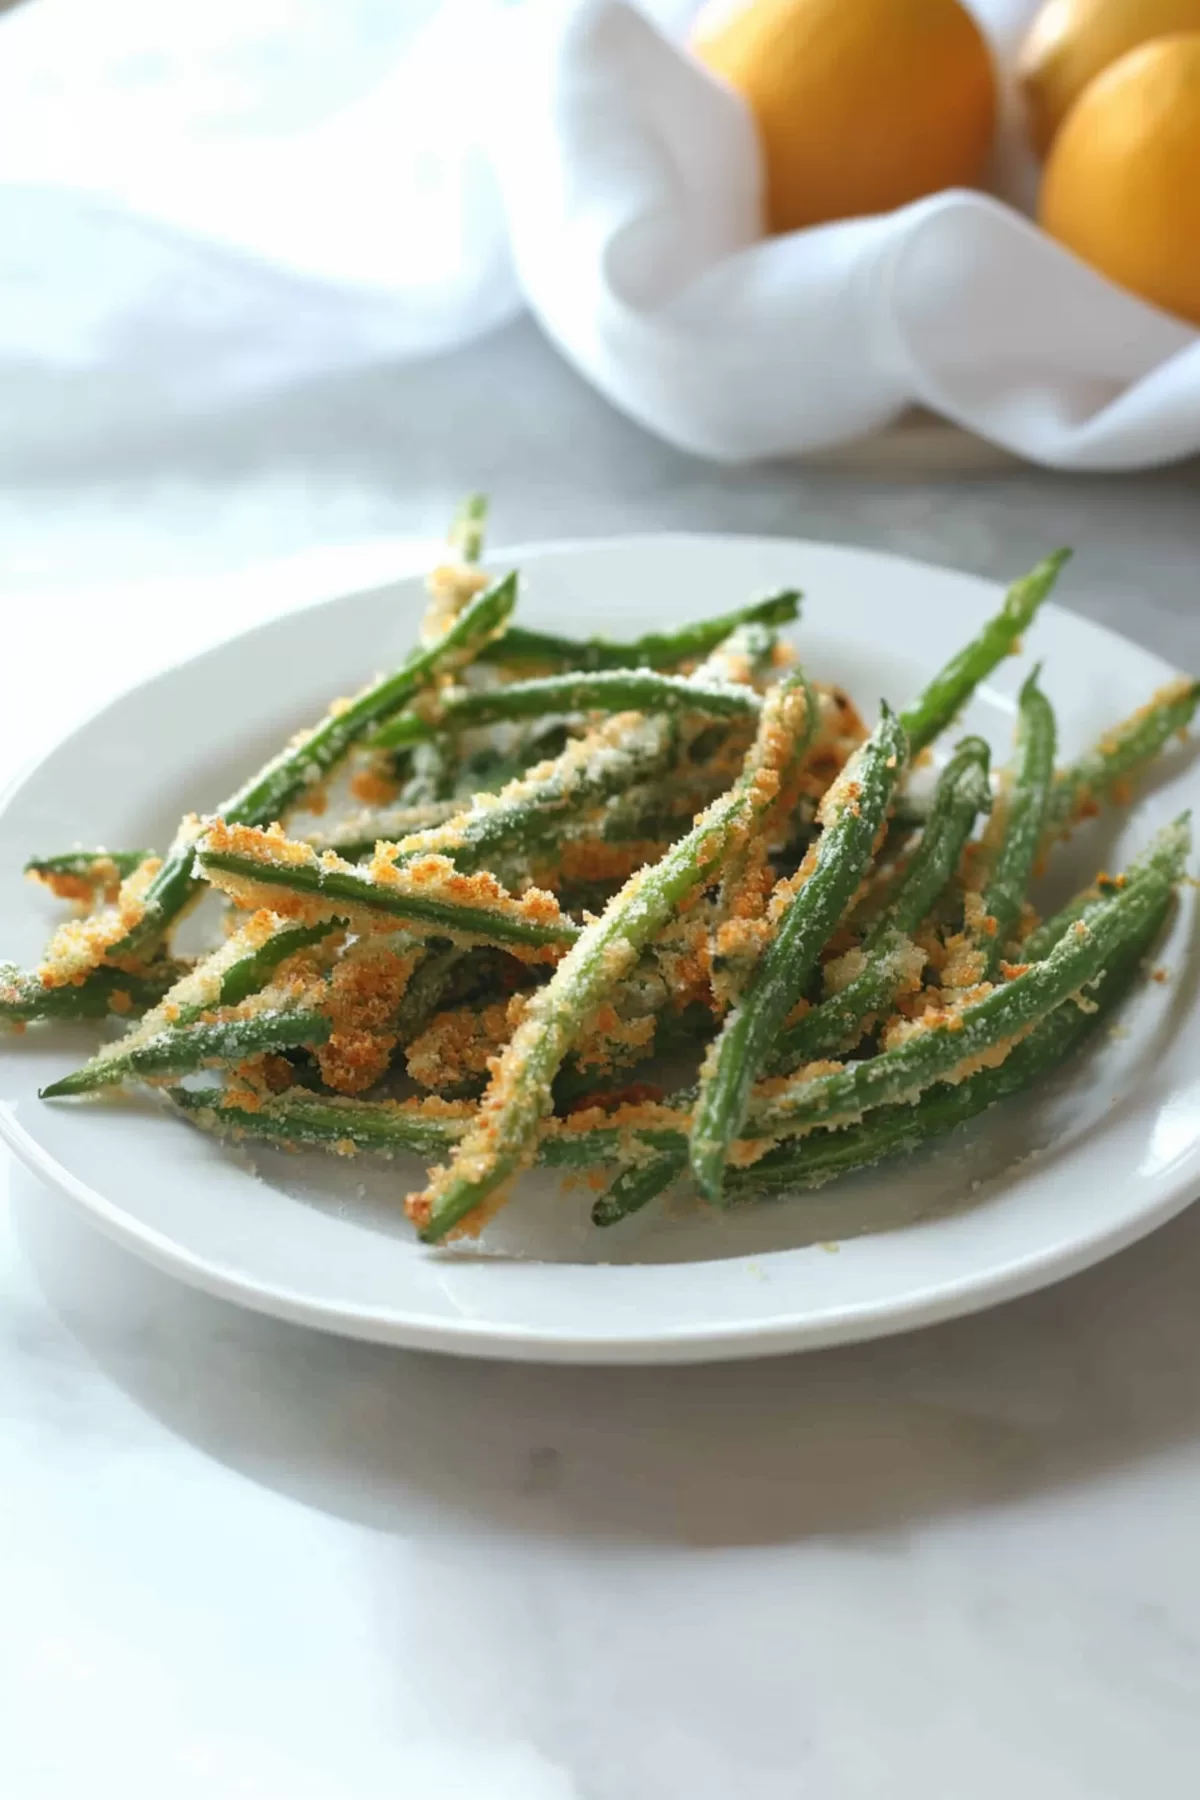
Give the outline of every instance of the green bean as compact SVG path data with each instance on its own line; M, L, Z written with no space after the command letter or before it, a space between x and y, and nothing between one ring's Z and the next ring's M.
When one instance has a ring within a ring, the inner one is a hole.
M282 924L265 940L256 926L247 925L177 982L131 1034L106 1045L97 1056L54 1087L53 1094L82 1093L137 1077L143 1069L137 1057L144 1046L154 1043L164 1073L167 1041L175 1034L182 1041L193 1024L214 1008L235 1006L259 992L284 961L329 937L336 928L335 922L323 922L313 926ZM184 1068L193 1066L188 1048L181 1047Z
M1025 962L1040 962L1078 920L1088 921L1095 909L1148 870L1174 880L1179 856L1177 831L1173 828L1156 837L1145 850L1129 863L1123 873L1115 877L1105 875L1090 883L1053 916L1034 929L1023 941L1020 948L1020 959Z
M38 1020L75 1021L102 1018L110 1013L123 1017L134 1016L159 1003L183 972L184 965L174 961L150 966L135 975L112 967L98 970L85 981L47 988L37 974L26 973L10 962L0 962L0 1022L18 1025Z
M456 1118L442 1109L426 1115L411 1104L316 1095L297 1087L266 1099L252 1110L226 1103L220 1088L176 1089L171 1094L172 1101L202 1126L221 1135L250 1137L283 1146L304 1145L331 1147L341 1144L384 1154L409 1153L428 1159L445 1154L469 1126L467 1116Z
M518 966L505 952L489 947L463 948L435 943L436 947L428 948L416 965L395 1014L393 1027L397 1045L405 1050L421 1035L437 1014L466 1005L485 1005L511 996L524 984L513 977Z
M1158 755L1172 736L1186 731L1200 702L1200 681L1184 678L1169 684L1145 706L1104 734L1097 744L1057 773L1047 802L1046 832L1064 835L1079 821ZM910 832L921 827L927 804L917 796L903 795L897 801L890 824L899 831Z
M605 809L600 825L600 835L605 842L617 844L659 840L670 843L728 785L728 773L711 773L705 770L673 769L652 780L633 784L625 793L617 795Z
M1082 1009L1068 999L1046 1015L997 1067L981 1069L954 1087L942 1085L926 1090L916 1102L875 1108L858 1124L838 1129L813 1131L809 1136L783 1142L750 1168L729 1171L730 1200L757 1200L770 1191L820 1187L842 1175L873 1166L886 1157L912 1153L934 1137L941 1136L1008 1097L1041 1081L1108 1018L1131 984L1141 959L1161 929L1168 906L1160 906L1143 929L1116 950L1094 990L1094 1008Z
M681 1116L680 1126L676 1128L663 1125L628 1127L589 1126L587 1130L571 1128L554 1129L549 1127L537 1145L537 1162L543 1166L571 1169L585 1169L611 1163L622 1163L628 1158L631 1140L648 1152L665 1153L680 1151L686 1163L686 1116Z
M517 951L568 947L580 937L580 928L564 917L544 921L519 910L524 904L508 898L506 905L468 904L446 893L436 898L424 884L405 887L401 868L394 883L374 880L370 875L347 866L327 867L323 861L301 864L277 862L269 857L207 848L203 839L196 851L197 864L214 884L236 895L242 882L302 895L327 918L344 917L348 908L401 923L418 933L430 933L491 943Z
M677 839L681 833L724 787L724 783L689 784L685 801L678 806L670 805L664 792L667 783L651 791L650 784L640 792L632 791L604 815L600 835L603 841L614 845L649 844L665 847Z
M889 925L906 934L914 932L935 905L956 868L963 847L979 814L987 814L992 803L989 779L990 750L985 740L971 735L961 740L945 767L927 813L921 838L905 873L899 880L888 910L870 935L879 939Z
M983 1069L955 1087L938 1086L923 1093L917 1102L876 1108L857 1124L833 1130L815 1130L805 1138L786 1141L750 1166L729 1171L730 1202L756 1199L773 1188L813 1188L897 1154L906 1154L1023 1089L1051 1071L1110 1014L1130 985L1142 957L1161 928L1169 901L1150 911L1143 926L1111 954L1105 973L1096 983L1095 1010L1066 1001L1046 1015L995 1069ZM622 1133L602 1127L561 1139L543 1139L539 1159L569 1166L599 1165L621 1154ZM634 1133L640 1143L657 1145L659 1155L651 1165L634 1165L631 1178L644 1166L663 1166L673 1157L684 1158L685 1138L660 1129ZM597 1201L592 1216L598 1225L615 1223L612 1188Z
M260 1054L325 1043L334 1030L328 1015L311 1007L285 1005L277 1009L256 1009L245 1016L213 1021L197 1021L180 1029L170 1027L105 1062L99 1059L40 1090L43 1099L75 1096L124 1081L177 1077L216 1063L235 1063Z
M443 1103L428 1111L423 1103L319 1095L297 1087L264 1099L252 1110L229 1103L221 1089L175 1089L170 1099L205 1128L223 1135L244 1136L284 1146L302 1144L335 1149L351 1144L359 1150L383 1155L412 1154L429 1161L451 1153L471 1128L474 1113L464 1105L457 1114ZM547 1121L547 1134L537 1143L536 1160L541 1166L570 1170L590 1169L620 1162L628 1158L631 1134L625 1129L603 1127L581 1130ZM685 1118L678 1130L659 1127L640 1128L631 1135L648 1156L676 1152L686 1160Z
M1020 689L1015 766L993 816L994 838L990 831L984 847L991 852L982 899L988 935L982 942L984 979L992 980L1016 930L1044 831L1048 797L1054 777L1056 728L1053 709L1038 687L1036 668Z
M939 1086L924 1092L916 1102L876 1108L855 1126L815 1131L803 1138L785 1141L748 1168L728 1171L729 1200L738 1203L760 1199L768 1192L821 1187L840 1176L871 1167L886 1157L910 1154L935 1137L942 1136L1006 1098L1045 1078L1110 1016L1132 982L1140 962L1162 926L1167 906L1161 904L1144 929L1116 951L1094 990L1094 1008L1083 1009L1067 1000L1045 1016L996 1068L983 1068L954 1087ZM623 1215L614 1204L621 1176L593 1208L594 1223L609 1225ZM666 1151L655 1163L634 1166L629 1175L666 1167L672 1153Z
M661 998L631 1009L631 1017L654 1016L655 1028L653 1039L631 1062L606 1074L570 1056L564 1064L554 1082L553 1093L555 1109L559 1114L589 1100L599 1103L605 1096L629 1087L631 1065L650 1059L697 1051L712 1034L713 1019L708 1007L698 1002L690 1003L678 1012L673 1009L664 982ZM677 1096L680 1105L688 1103L689 1095Z
M448 539L451 548L466 564L478 564L482 557L489 506L486 495L475 493L465 497L454 515Z
M455 789L459 810L481 792L497 792L542 762L556 759L566 750L574 735L571 725L564 718L536 722L520 735L516 743L504 749L491 741L460 757Z
M1021 941L1019 959L1024 962L1037 962L1042 960L1076 921L1087 918L1092 911L1118 889L1119 884L1110 879L1107 883L1095 882L1089 884L1060 910L1037 927Z
M413 650L397 671L372 685L341 710L331 710L306 740L283 751L218 810L228 823L267 824L275 821L308 788L323 779L370 727L399 708L434 677L456 672L468 664L506 622L516 602L516 574L508 574L476 597L434 644Z
M327 939L342 923L337 920L328 920L309 925L284 923L259 947L236 959L226 967L221 983L218 1004L225 1006L235 1005L261 990L269 976L288 958Z
M938 1081L953 1081L956 1072L976 1059L994 1054L1099 975L1107 958L1146 927L1168 897L1173 879L1179 879L1191 840L1186 815L1162 835L1174 840L1175 856L1171 871L1148 867L1097 909L1087 921L1079 920L1044 959L943 1023L928 1025L892 1049L836 1073L803 1079L757 1102L751 1118L762 1136L854 1120L876 1107L911 1100Z
M1200 702L1200 681L1182 678L1168 685L1145 706L1106 733L1095 746L1057 773L1047 806L1046 831L1064 832L1149 762L1162 750L1172 735L1185 732ZM898 830L910 832L921 827L928 804L915 795L901 795L896 802L891 823Z
M738 1005L733 1008L703 1072L692 1145L692 1169L700 1188L714 1201L720 1197L727 1148L741 1127L751 1085L773 1050L785 1017L802 993L817 959L872 854L875 832L883 821L904 766L948 724L976 686L1016 643L1048 592L1069 553L1064 550L1052 555L1010 588L1003 605L972 642L948 662L896 722L885 709L884 722L896 742L890 768L877 755L881 726L863 748L875 775L873 801L883 795L882 810L876 817L873 804L842 807L836 832L827 827L815 848L817 868L790 906ZM859 814L874 819L869 834ZM841 781L830 792L843 790Z
M765 683L775 670L780 635L772 626L761 622L744 622L717 642L703 660L691 672L692 678L700 682Z
M821 803L824 831L809 854L812 869L788 897L774 934L708 1056L702 1073L691 1143L691 1170L702 1191L715 1201L720 1196L728 1147L741 1130L752 1083L771 1055L785 1018L802 994L820 955L867 867L908 756L902 724L885 705L879 725L849 761Z
M672 1185L687 1168L687 1142L681 1138L676 1148L663 1152L648 1162L631 1164L617 1174L607 1190L593 1205L591 1215L593 1224L599 1227L608 1227L642 1209Z
M371 856L379 842L393 843L413 834L445 823L463 811L461 800L447 800L419 806L398 806L376 809L358 814L326 833L307 833L302 840L318 852L330 851L347 861L355 862Z
M977 815L991 804L988 780L989 748L981 738L967 737L959 745L940 778L917 849L888 906L866 936L862 946L864 968L839 991L781 1033L768 1067L774 1072L784 1072L805 1061L855 1046L864 1020L887 1009L903 981L905 952L911 949L910 937L951 879Z
M1063 548L1049 556L1009 589L1002 607L975 638L944 667L913 704L900 715L914 757L950 723L976 687L1006 655L1014 652L1021 636L1055 582L1071 552Z
M476 1125L460 1145L453 1161L409 1207L426 1241L440 1240L491 1196L531 1158L542 1117L551 1109L551 1085L566 1055L600 1000L634 967L641 951L661 930L685 898L717 877L737 834L751 828L773 798L774 788L759 779L764 769L790 759L792 742L807 726L803 679L793 675L774 688L741 779L660 862L633 875L599 919L588 925L546 985L532 996L522 1021L499 1060Z
M516 599L516 575L507 575L470 604L436 643L414 650L396 672L376 682L342 710L331 710L306 738L287 747L217 809L228 824L266 825L282 817L285 811L332 770L371 726L398 708L435 675L462 668L509 617ZM166 858L145 895L141 920L108 954L139 953L158 940L197 889L191 835L185 832Z
M616 793L659 769L670 751L670 735L662 720L640 720L619 715L583 738L571 742L557 759L457 815L445 824L403 839L397 863L436 853L448 854L460 869L476 869L504 854L526 854L540 843L561 833L564 824L583 808ZM447 916L422 913L426 922L453 924ZM314 891L301 877L288 883L304 891ZM323 884L328 891L335 891L337 874ZM533 940L523 931L517 941L527 943L552 939ZM201 857L205 870L222 866ZM226 863L227 872L247 873ZM404 915L417 923L417 912L411 911ZM459 930L474 929L460 920ZM496 941L514 941L507 935Z
M410 861L421 855L444 853L463 871L488 867L491 860L518 855L526 858L538 845L555 840L589 808L662 768L671 742L660 721L619 714L599 728L570 743L559 757L509 784L496 796L485 796L443 825L401 839L398 861Z
M726 860L717 905L717 919L723 919L733 914L754 871L759 871L765 866L770 841L778 838L780 825L787 823L798 799L794 787L789 787L789 781L795 776L806 753L812 745L819 719L819 703L815 690L799 669L794 678L801 686L804 699L805 727L795 735L789 767L779 770L780 791L762 820L760 831L753 836L745 835Z
M148 849L125 851L108 851L95 849L74 851L29 859L24 866L25 873L44 881L53 888L57 881L82 882L91 890L104 889L126 878L155 852Z
M483 551L487 504L483 495L469 495L458 507L448 534L449 563L433 569L427 581L428 600L418 633L422 645L436 645L474 600L483 581L476 568ZM416 806L450 799L456 793L461 761L458 744L429 742L412 752L391 758L396 775L407 774L401 794L402 804Z
M486 867L490 859L528 855L545 841L556 841L590 807L656 775L672 753L671 727L662 719L619 714L579 739L572 739L556 758L507 784L497 796L486 795L441 824L401 838L401 861L432 853L446 853L463 870ZM352 853L364 851L363 843L353 840L346 848Z
M1107 732L1098 743L1059 773L1047 807L1046 830L1052 834L1066 834L1080 819L1098 808L1101 801L1114 795L1121 785L1159 754L1173 734L1185 732L1200 702L1200 681L1182 677L1159 691L1148 704Z
M664 774L636 783L606 807L599 834L605 842L657 841L666 844L677 838L685 821L689 826L696 814L728 787L727 757L736 749L741 722L708 724L690 741L678 741L679 758ZM763 681L771 672L778 634L763 623L743 623L718 643L693 675L698 682ZM656 722L662 728L665 715L658 715Z
M667 668L708 655L723 640L745 625L779 626L796 620L801 596L794 590L784 590L763 600L711 619L696 621L667 633L650 633L625 644L601 638L578 640L512 626L483 650L478 660L509 665L523 663L557 666L584 673L634 667Z
M298 1087L264 1099L251 1110L229 1102L221 1089L173 1089L171 1099L206 1129L225 1135L244 1136L284 1146L302 1144L338 1150L346 1145L381 1155L414 1154L428 1161L450 1154L471 1129L474 1113L464 1105L457 1114L442 1101L436 1111L426 1111L424 1103L364 1099L316 1094ZM539 1166L568 1170L586 1170L626 1161L632 1140L649 1157L673 1154L686 1164L686 1116L682 1114L678 1129L657 1125L635 1129L591 1125L585 1131L550 1120L535 1149Z
M699 682L694 679L648 671L610 670L588 675L554 675L495 688L465 691L440 703L429 717L417 712L398 713L368 740L374 748L395 748L416 744L442 733L533 717L591 711L688 712L728 718L757 718L762 702L750 687Z
M479 869L507 856L526 858L538 845L561 836L565 827L592 805L662 766L670 741L657 722L620 715L584 738L571 741L560 757L504 788L498 796L485 796L441 825L403 837L393 860L396 867L435 853L450 857L461 872Z
M423 1030L431 1018L450 1001L467 997L459 989L462 971L469 953L455 944L428 949L414 971L397 1010L396 1021L397 1041L405 1045Z

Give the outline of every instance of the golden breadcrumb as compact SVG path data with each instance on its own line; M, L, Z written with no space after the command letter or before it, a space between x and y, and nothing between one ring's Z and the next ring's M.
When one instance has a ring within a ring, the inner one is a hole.
M107 960L109 954L141 920L144 914L144 894L162 865L160 858L150 857L121 884L114 905L87 917L73 919L59 926L51 938L37 973L44 987L51 988L80 984L89 974Z
M345 918L357 933L395 932L401 919L361 903L315 893L301 893L271 884L271 867L307 867L351 875L401 899L406 895L473 907L511 921L550 926L566 921L554 895L531 887L518 897L511 894L490 871L460 874L446 855L424 855L397 865L398 845L379 843L368 864L352 865L331 851L317 852L311 845L289 838L278 825L264 829L226 824L220 818L211 822L203 846L215 852L235 854L254 861L262 872L253 876L210 868L210 881L243 908L267 904L287 918L316 922L328 918ZM528 963L550 963L562 958L564 945L523 945L505 945L511 955ZM488 932L438 925L434 934L462 943L489 942ZM405 921L413 932L434 931L419 921Z
M400 786L389 764L379 758L356 770L350 781L350 790L355 799L368 806L387 806L394 802L400 790Z
M457 1088L470 1079L488 1075L493 1060L519 1022L528 998L519 994L483 1007L463 1006L439 1012L405 1050L408 1074L421 1085L432 1090Z
M412 949L404 953L369 943L357 945L335 966L319 1005L334 1027L328 1040L314 1049L324 1083L338 1092L355 1095L371 1087L386 1072L397 1041L396 1013L420 954Z
M489 576L476 566L455 561L438 565L429 574L426 584L429 600L420 628L421 640L427 644L438 641L472 599L489 586Z

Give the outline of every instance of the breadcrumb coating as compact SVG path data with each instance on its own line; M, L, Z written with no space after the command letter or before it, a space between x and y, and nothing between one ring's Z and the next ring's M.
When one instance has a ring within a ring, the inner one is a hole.
M402 952L369 942L355 945L334 968L319 1005L334 1027L328 1040L314 1049L323 1081L336 1092L352 1095L368 1090L386 1072L397 1041L396 1013L420 956L417 950Z
M118 898L122 879L118 866L111 856L100 853L90 859L85 871L70 871L31 867L27 872L28 879L45 888L57 898L88 908L99 902L114 904Z
M65 922L52 935L37 973L44 987L55 988L81 983L87 975L107 961L110 953L143 918L145 893L163 863L160 858L151 857L146 860L121 884L114 904L97 913Z
M521 1019L528 997L518 994L482 1007L462 1006L439 1012L405 1050L406 1066L411 1078L429 1090L455 1090L471 1080L488 1075L495 1058Z
M477 566L456 561L448 561L434 568L427 578L426 585L429 602L422 620L420 634L423 643L430 644L438 641L467 605L490 584L490 577Z
M372 910L370 906L316 893L303 893L270 884L271 868L302 868L342 873L373 884L395 897L409 895L475 908L510 920L539 925L553 925L566 920L554 895L531 886L519 896L512 895L490 871L462 874L445 855L425 855L397 864L400 846L381 842L367 864L351 865L332 851L317 852L310 844L289 838L280 825L262 828L231 825L217 818L209 823L203 848L251 859L261 868L261 875L250 877L220 869L209 869L210 881L243 908L269 905L284 917L314 922L331 918L346 918L357 933L395 932L397 916ZM536 963L557 961L563 954L562 945L507 944L503 947L520 960ZM437 925L435 934L466 943L488 942L487 932ZM433 930L413 920L412 932L425 935Z

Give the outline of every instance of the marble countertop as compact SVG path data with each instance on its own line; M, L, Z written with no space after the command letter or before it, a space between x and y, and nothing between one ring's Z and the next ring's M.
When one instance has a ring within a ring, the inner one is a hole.
M859 1348L727 1368L606 1372L473 1364L345 1343L238 1311L185 1289L107 1243L0 1151L0 1769L13 1800L57 1800L116 1788L131 1800L857 1800L1113 1800L1192 1793L1200 1779L1200 1554L1200 1211L1192 1210L1112 1262L1032 1298L964 1322ZM665 450L602 406L523 325L453 358L316 389L164 443L119 443L0 470L0 552L24 669L55 664L55 684L9 679L0 727L0 776L106 692L256 616L255 561L286 558L297 598L376 578L420 555L465 486L497 495L497 535L511 539L678 527L791 533L868 544L994 574L1012 574L1059 541L1079 546L1062 598L1187 666L1200 666L1200 466L1129 478L1066 478L987 462L949 437L832 465L720 471Z

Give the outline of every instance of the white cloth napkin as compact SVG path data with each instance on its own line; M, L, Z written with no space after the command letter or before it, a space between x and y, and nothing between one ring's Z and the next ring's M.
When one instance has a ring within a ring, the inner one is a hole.
M1085 269L1000 198L955 190L894 213L765 241L759 237L759 164L753 129L743 107L672 38L693 8L684 0L658 0L656 22L624 0L338 0L207 0L198 8L154 0L33 0L0 18L0 450L19 459L88 454L128 432L169 433L194 415L338 370L444 350L530 307L558 346L614 404L675 445L718 459L743 460L826 447L879 427L917 401L1026 458L1069 469L1120 469L1155 465L1200 449L1200 336ZM1032 9L1032 0L974 0L1002 62ZM1006 153L997 161L997 192L1027 196L1030 172Z

